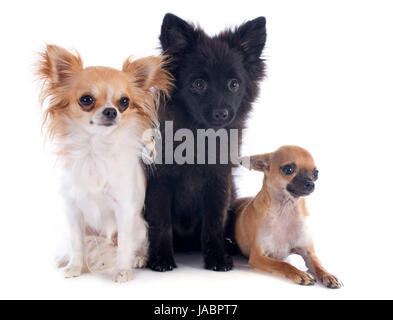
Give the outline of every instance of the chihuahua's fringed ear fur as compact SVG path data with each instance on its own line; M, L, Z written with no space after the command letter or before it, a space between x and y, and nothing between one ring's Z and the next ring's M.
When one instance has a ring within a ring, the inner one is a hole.
M40 60L38 61L36 73L37 77L42 83L40 98L42 105L45 99L50 98L50 104L44 113L43 124L43 128L48 124L47 132L48 138L53 138L54 133L54 129L57 124L56 115L65 111L68 103L65 92L68 86L70 85L73 75L83 70L83 63L78 53L73 54L63 48L53 45L47 45L45 50L40 53Z
M50 82L50 86L56 87L68 84L73 75L74 74L81 71L83 68L83 64L81 59L78 53L74 54L60 47L53 45L47 45L45 51L41 53L41 60L39 61L37 74L41 80Z
M132 61L129 57L123 64L123 71L132 74L132 81L134 85L144 90L148 90L156 88L166 95L169 95L169 90L171 86L172 77L164 68L167 63L167 57L154 57L152 56Z
M272 153L267 153L265 154L255 155L241 158L240 161L241 165L245 167L250 170L263 171L263 172L269 170Z
M157 112L162 98L169 97L170 90L173 86L173 77L165 68L169 61L167 56L157 57L152 56L132 61L129 57L123 64L122 71L130 74L130 77L132 86L139 89L139 97L134 96L134 103L136 99L136 106L139 111L140 116L147 120L150 125L145 128L142 139L144 147L145 163L150 163L152 159L154 159L156 153L155 148L155 143L154 130L150 130L158 127L158 117Z
M152 122L154 128L158 125L157 111L160 103L160 99L164 97L168 97L173 84L173 78L169 72L165 68L165 67L169 61L166 56L159 57L149 56L151 57L141 58L133 61L129 57L123 64L122 71L130 74L131 84L136 88L140 89L140 99L133 97L144 102L140 105L142 113ZM147 93L151 98L146 100Z

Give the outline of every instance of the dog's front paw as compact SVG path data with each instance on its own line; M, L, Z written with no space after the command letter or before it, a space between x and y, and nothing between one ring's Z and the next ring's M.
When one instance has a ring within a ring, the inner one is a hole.
M219 272L226 272L232 270L233 266L233 262L232 258L228 255L225 255L221 256L206 256L205 259L205 269L206 269Z
M290 273L292 274L287 275L288 278L293 280L294 281L298 284L307 286L314 285L316 281L313 277L313 276L305 272L298 270L298 272Z
M133 278L133 271L130 269L126 270L116 270L113 276L113 281L117 283L124 283L132 280Z
M64 277L67 278L72 278L81 276L83 267L77 266L71 266L73 265L66 267L64 270Z
M154 271L161 272L171 271L175 268L177 268L177 266L173 257L174 256L156 256L154 257L150 257L148 261L147 265L150 269Z
M336 277L335 276L328 273L324 273L324 274L318 276L318 279L325 287L333 289L337 289L342 287L343 285L341 281Z
M148 258L148 256L143 254L142 254L135 256L135 260L133 266L135 268L142 268L146 267Z

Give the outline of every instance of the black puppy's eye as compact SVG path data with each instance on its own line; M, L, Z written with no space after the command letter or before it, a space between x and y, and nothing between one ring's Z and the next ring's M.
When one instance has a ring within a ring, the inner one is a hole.
M125 111L129 106L130 100L128 97L123 97L119 100L118 104L121 112Z
M290 164L286 165L282 167L281 166L281 171L286 175L292 175L296 170L296 166L293 164Z
M94 106L95 100L91 95L84 95L79 99L79 103L83 109L87 111L91 110Z
M202 79L198 79L194 81L192 85L194 89L199 90L197 91L202 91L206 89L207 87L207 82Z
M230 91L234 92L238 91L238 90L240 86L240 84L238 80L236 79L232 79L228 81L228 87Z
M319 171L316 169L314 169L312 175L315 180L317 180L319 176Z

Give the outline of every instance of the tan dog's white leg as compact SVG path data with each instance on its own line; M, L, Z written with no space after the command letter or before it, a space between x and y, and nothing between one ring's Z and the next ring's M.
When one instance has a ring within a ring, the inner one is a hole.
M302 271L287 263L282 261L270 258L260 253L251 252L249 263L252 268L258 270L271 273L277 275L284 276L287 278L292 280L301 285L312 285L316 282L313 277L307 273Z
M140 165L136 163L135 170L133 175L135 183L129 190L128 180L124 178L124 184L117 185L118 190L113 193L120 197L115 201L119 206L116 212L116 216L118 231L118 243L116 267L113 280L120 283L130 281L133 277L133 271L132 269L135 265L137 252L141 249L146 241L147 233L147 225L142 216L146 189L144 172Z
M65 268L64 273L65 278L71 278L81 276L84 264L84 224L82 215L79 209L70 202L67 205L66 211L67 215L70 234L71 240L71 247L70 260L68 264Z
M121 208L119 213L117 215L118 235L118 239L117 258L116 267L113 279L116 282L123 283L132 280L133 276L132 268L136 254L137 248L133 234L134 226L137 213L136 209L131 205L126 205Z
M147 226L142 216L143 204L143 198L130 204L124 205L117 214L118 236L117 262L113 280L120 283L130 281L133 277L133 272L132 268L136 265L136 259L137 253L143 246L146 241L147 231Z
M315 253L313 243L308 248L302 249L297 249L296 252L303 257L306 265L309 270L309 272L316 276L317 280L321 282L325 286L329 288L336 289L342 287L342 283L338 279L338 278L332 275L325 270L322 265Z

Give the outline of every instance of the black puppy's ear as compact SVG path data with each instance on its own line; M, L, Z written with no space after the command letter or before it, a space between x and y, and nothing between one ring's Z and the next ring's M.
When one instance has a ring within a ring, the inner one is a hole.
M266 21L265 17L259 17L255 19L247 22L238 27L231 33L227 34L228 41L231 47L236 47L240 49L247 57L254 58L259 58L261 55L265 45L266 41Z
M244 157L240 159L240 161L241 165L249 169L249 170L264 171L268 171L270 167L272 153L267 153L265 154L255 155L248 157Z
M161 34L159 38L163 49L164 53L169 55L173 55L182 53L188 49L193 47L195 43L197 38L197 34L193 26L188 23L175 15L168 13L164 17L161 29Z

